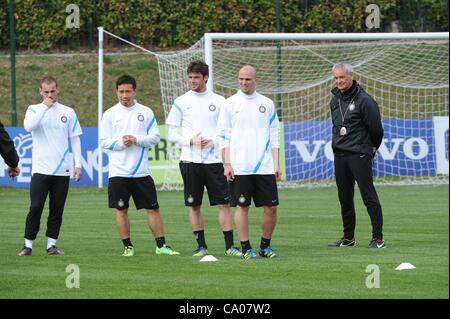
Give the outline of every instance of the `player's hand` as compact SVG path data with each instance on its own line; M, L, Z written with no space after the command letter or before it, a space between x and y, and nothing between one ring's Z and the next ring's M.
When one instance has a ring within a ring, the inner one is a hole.
M278 167L280 166L276 166L274 172L275 170L275 173L276 181L280 181L281 179L282 173L280 168Z
M131 135L124 135L122 138L123 143L126 147L130 147L131 146L135 143L136 143L136 137Z
M201 141L201 148L204 149L204 148L208 148L213 145L213 141L214 140L210 139L203 138Z
M202 145L202 141L203 137L201 136L201 132L198 133L191 137L190 142L191 145L196 146L200 146Z
M12 179L13 179L19 175L20 173L20 168L18 167L14 168L10 167L8 167L8 176Z
M234 171L230 163L225 163L223 164L224 168L224 174L228 181L234 181L235 175L234 176Z
M54 100L53 99L49 97L45 97L42 103L48 107L49 108L54 104Z
M82 172L81 168L74 168L74 178L76 182L77 180L77 182L81 180L82 176Z
M374 160L376 157L377 148L376 147L372 147L372 159Z

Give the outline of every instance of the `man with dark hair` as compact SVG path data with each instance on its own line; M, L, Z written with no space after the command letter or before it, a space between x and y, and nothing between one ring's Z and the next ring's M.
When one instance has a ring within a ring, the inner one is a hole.
M217 135L217 123L221 104L225 98L210 91L206 87L209 74L208 65L202 61L192 61L187 68L188 83L191 90L176 99L173 104L166 121L169 129L169 140L182 146L182 151L179 165L184 184L184 198L185 204L189 209L189 220L198 245L192 256L200 257L208 254L204 230L204 220L200 210L205 186L208 192L209 200L211 206L217 205L219 210L219 223L224 235L225 245L225 255L242 256L241 252L233 244L233 224L229 204L230 199L227 182L223 172L223 168L215 139Z
M109 208L115 208L117 226L124 248L122 256L130 257L135 255L135 250L130 238L130 224L128 216L129 200L132 195L137 210L145 208L147 212L148 225L155 238L156 244L156 254L169 255L180 255L165 243L163 221L159 209L155 185L148 168L148 148L159 143L160 137L155 116L150 108L140 104L135 100L136 94L136 80L127 74L118 78L116 82L116 92L119 103L107 110L103 116L100 129L100 138L101 146L108 152L109 162L109 183L108 188Z
M336 86L332 91L333 95L330 104L332 120L332 147L334 154L335 175L343 223L343 237L337 241L328 245L332 247L348 247L356 245L355 234L356 220L354 202L354 190L356 180L364 203L371 220L372 228L372 239L369 243L368 248L386 248L382 230L383 222L382 209L373 183L372 168L372 161L383 139L383 130L379 108L375 101L353 78L353 66L345 63L339 63L333 66L332 72Z
M14 178L19 175L20 171L18 166L19 160L14 144L6 130L5 130L3 125L0 121L0 152L5 162L8 167L8 177Z
M135 90L137 86L136 81L132 76L126 75L124 75L120 77L116 80L116 89L123 84L131 84L131 85L134 91Z
M40 220L46 199L48 194L50 200L49 205L50 210L47 223L47 248L44 252L45 256L62 255L63 251L55 247L59 235L65 203L69 187L69 181L72 170L76 182L82 178L81 165L81 144L79 136L83 133L75 111L71 108L59 103L58 98L58 85L56 79L50 76L45 76L40 83L40 94L43 100L40 104L30 105L25 114L24 129L31 133L33 139L32 156L32 175L30 185L30 193L31 203L29 212L26 219L25 232L25 245L19 252L18 256L28 256L32 254L32 246L40 227ZM73 155L73 158L69 156L69 140Z

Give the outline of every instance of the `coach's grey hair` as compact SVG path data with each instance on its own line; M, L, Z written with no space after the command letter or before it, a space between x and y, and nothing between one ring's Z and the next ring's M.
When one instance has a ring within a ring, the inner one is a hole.
M337 63L333 65L332 71L333 71L337 69L344 69L347 73L352 74L353 72L353 66L351 64L347 63Z

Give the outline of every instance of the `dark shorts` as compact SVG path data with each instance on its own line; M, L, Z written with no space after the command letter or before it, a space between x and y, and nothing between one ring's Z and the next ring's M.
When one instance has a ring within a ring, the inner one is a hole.
M252 197L256 207L267 206L278 206L279 203L277 187L275 175L235 175L234 181L230 183L231 204L232 208L238 205L242 207L246 207L250 206Z
M179 165L184 184L184 191L185 205L193 207L201 205L205 186L208 193L209 201L211 206L218 205L224 205L229 204L230 198L228 183L224 174L223 165L220 163L206 164L187 162L180 162Z
M159 205L157 201L157 197L155 185L153 179L149 176L145 177L134 178L120 177L115 177L109 178L108 190L109 204L109 208L115 208L119 210L128 209L130 196L132 196L137 210L142 208L155 210L159 208Z

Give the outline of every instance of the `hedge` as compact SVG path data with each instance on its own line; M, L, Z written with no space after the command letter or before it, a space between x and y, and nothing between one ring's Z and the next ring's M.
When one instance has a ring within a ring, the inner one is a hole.
M16 1L15 8L17 39L17 46L22 49L47 50L55 48L75 48L93 44L97 33L97 26L103 26L105 29L140 45L164 47L190 45L200 39L205 32L276 32L276 12L274 0L221 0L211 1L189 0L116 0L102 1L80 0L53 0L49 1L29 0ZM448 31L448 2L441 0L418 0L413 2L404 0L380 0L376 1L358 0L280 0L281 8L281 32L365 32L374 31L383 32L395 20L399 20L403 31ZM7 49L9 44L8 15L8 0L3 0L0 4L0 49ZM364 8L372 2L380 7L382 27L377 30L367 30L364 22L367 15ZM68 14L65 10L66 6L71 3L77 4L80 10L80 27L68 29L65 24Z

